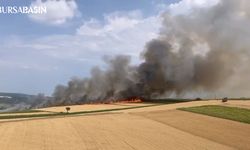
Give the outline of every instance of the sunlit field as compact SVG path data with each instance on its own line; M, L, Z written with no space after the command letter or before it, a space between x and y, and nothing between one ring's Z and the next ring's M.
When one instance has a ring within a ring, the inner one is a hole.
M39 109L37 112L31 111L30 114L40 113L54 113L63 111L66 114L59 116L46 116L38 118L5 119L0 121L0 132L1 136L0 143L1 147L5 150L31 150L35 149L40 150L45 149L66 150L70 149L74 150L95 149L146 149L153 150L163 149L167 147L171 149L249 149L250 129L250 125L234 121L177 110L178 108L210 105L213 106L227 107L227 105L234 106L249 106L249 101L244 100L230 101L226 104L218 100L206 100L204 101L196 101L168 104L162 104L128 103L106 104L84 105L68 106L72 109L68 113L75 113L78 111L94 111L91 113L85 114L67 115L65 108L66 106ZM115 108L134 107L135 106L147 106L145 107L137 107L129 109L112 110ZM110 110L111 111L97 112L93 110ZM7 115L14 115L12 114L4 114Z

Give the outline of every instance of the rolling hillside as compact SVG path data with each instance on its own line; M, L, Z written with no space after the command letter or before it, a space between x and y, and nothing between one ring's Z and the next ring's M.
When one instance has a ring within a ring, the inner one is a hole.
M28 109L34 106L40 106L37 104L41 104L42 106L43 101L48 100L49 100L49 97L44 96L40 94L38 95L31 95L19 93L8 93L0 92L0 112L13 111L19 110L23 110Z

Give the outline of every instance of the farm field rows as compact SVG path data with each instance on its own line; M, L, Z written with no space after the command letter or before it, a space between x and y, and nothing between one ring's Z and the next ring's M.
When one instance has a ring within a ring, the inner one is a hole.
M0 122L0 148L6 150L94 150L127 150L131 149L135 150L148 150L171 149L183 150L184 149L212 149L210 150L218 149L222 150L237 149L250 149L249 144L250 134L250 125L228 120L177 110L175 108L208 105L226 105L217 100L209 101L197 101L180 103L147 107L107 112L105 114L99 113L74 116L70 116L27 120L23 120L7 122ZM91 105L71 106L72 111L92 110L96 109L109 109L115 107L123 107L127 105L148 105L141 103L142 104L114 104L115 106L107 104L99 105L93 105L95 108ZM45 108L46 111L50 110L65 111L65 106L57 108ZM248 101L237 101L241 105L245 105L249 103Z
M172 149L176 148L181 149L203 149L207 148L212 149L230 149L230 147L181 131L174 128L146 118L134 115L124 114L111 114L107 115L101 115L89 116L73 117L50 119L46 119L6 123L0 124L0 145L3 150L47 150L51 149L56 150L65 150L104 149L108 150L113 149L125 149L123 150L136 149L155 150L168 148Z
M188 112L177 110L169 110L167 111L162 111L150 112L138 113L138 114L150 119L157 121L175 128L192 134L201 137L223 144L239 149L250 149L250 125L248 124L238 122L219 118Z
M111 109L124 108L136 106L142 106L153 105L149 103L115 103L113 104L91 104L77 105L68 106L72 109L70 109L70 112L74 112L89 111L102 110L107 109ZM60 106L56 107L52 107L37 109L38 110L52 112L65 112L65 107L67 106Z
M204 100L200 101L194 101L178 103L165 105L161 105L152 107L141 108L135 109L122 110L122 112L140 112L151 111L168 110L172 110L185 107L203 106L204 105L220 105L225 106L240 107L245 108L249 106L250 108L250 100L231 100L226 103L222 103L221 100Z

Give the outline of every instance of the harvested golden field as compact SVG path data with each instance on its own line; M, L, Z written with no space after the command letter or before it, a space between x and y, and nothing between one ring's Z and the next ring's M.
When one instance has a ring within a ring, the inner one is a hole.
M137 149L150 150L173 149L181 150L185 149L189 150L198 149L217 149L221 150L234 149L250 149L249 145L250 133L250 125L232 121L192 113L175 110L175 108L204 105L221 104L220 101L211 100L213 101L199 101L148 107L110 112L103 114L99 113L74 116L46 118L41 119L23 120L8 122L0 122L0 147L4 150L100 150L122 150ZM111 106L106 104L95 107L102 109L109 109ZM92 105L88 105L89 110L93 110ZM59 111L66 108L64 107L59 107ZM86 105L83 105L85 112L87 108ZM83 108L78 107L81 112ZM242 106L245 101L241 101ZM130 104L133 105L141 105L139 104ZM117 106L123 106L125 104Z
M68 106L71 108L70 111L71 112L90 111L99 110L110 109L125 108L135 106L143 106L150 105L152 104L142 103L114 103L112 104L91 104L77 105ZM37 110L53 112L63 112L67 111L65 109L66 106L59 106L57 107L52 107L37 109Z
M162 123L171 126L175 128L197 136L201 137L220 143L239 149L250 149L250 125L248 124L238 122L204 115L187 112L178 110L170 110L168 111L146 112L137 114L144 116L148 118Z
M170 104L164 105L160 105L152 107L140 108L136 109L122 110L120 111L123 112L145 112L152 111L167 110L171 110L184 107L200 106L205 105L218 105L222 104L222 102L218 100L208 100L206 101L194 101L179 103Z
M173 110L178 108L187 107L201 106L206 105L219 105L228 106L239 107L243 107L245 108L249 106L250 109L250 100L230 100L226 103L222 103L221 100L204 100L202 101L194 101L179 103L163 105L156 106L152 107L148 107L135 109L122 110L122 112L146 112L151 111L168 110Z
M50 114L54 112L47 112L43 111L45 112L42 111L41 112L37 112L25 113L13 113L5 114L7 113L0 114L0 116L4 116L8 115L9 116L21 115L30 114L28 115L41 114Z
M156 150L169 148L170 149L222 149L230 149L230 147L184 132L174 128L146 118L134 115L124 114L110 114L108 115L100 115L62 118L15 122L9 123L4 123L0 125L0 132L1 136L0 143L1 149L8 150L47 150L51 149L56 150L65 150L104 149L108 150L112 149L116 150L121 149L127 150L132 149L143 149Z
M250 109L250 100L241 101L243 100L240 101L238 100L230 100L226 103L222 105L229 106L237 107L246 108Z
M238 107L249 107L250 109L250 101L242 100L231 100L226 103L222 103L221 100L205 100L203 101L195 101L179 103L172 104L162 105L151 107L139 108L135 109L121 110L121 112L136 112L151 111L166 110L170 110L183 107L201 106L204 105L222 105ZM113 103L111 104L92 104L76 105L68 106L71 108L70 111L71 112L89 111L100 110L110 109L125 108L139 106L148 106L153 104L151 103ZM38 109L36 110L51 112L63 112L67 111L65 109L66 106L58 106L56 107L51 107Z

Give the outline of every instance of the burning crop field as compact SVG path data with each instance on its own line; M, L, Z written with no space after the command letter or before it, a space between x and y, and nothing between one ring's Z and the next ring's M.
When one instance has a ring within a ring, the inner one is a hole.
M0 90L7 91L16 91L31 94L21 94L5 92L0 92L0 149L7 150L133 150L162 150L166 149L181 150L217 150L250 149L250 97L249 93L250 89L250 1L244 0L172 0L166 1L154 0L150 2L121 1L114 2L110 0L97 1L55 0L31 0L27 8L42 7L45 14L38 14L30 11L26 14L19 14L11 13L20 6L9 6L7 0L0 8L0 18L7 21L0 26L0 32L7 37L1 37L0 48ZM16 17L20 16L20 30L10 25L8 17ZM47 91L46 94L33 94L38 91ZM13 1L17 5L26 5L26 3ZM32 28L26 29L32 23Z
M249 29L249 2L245 0L236 1L234 0L214 0L210 2L203 0L199 0L192 2L188 0L185 0L170 4L167 8L159 12L157 16L159 20L156 24L160 26L157 34L143 44L142 48L136 57L140 59L135 63L131 55L122 54L116 55L103 54L103 63L99 67L95 62L88 76L81 78L80 76L74 77L65 84L60 84L55 87L50 97L39 95L26 102L12 106L7 105L1 106L7 110L14 110L32 108L48 107L62 105L68 105L92 103L109 103L121 101L129 101L133 99L149 100L163 98L191 98L202 97L208 99L227 97L249 97L250 84L250 80L248 76L250 72L248 65L250 63L249 56L249 44L248 40L250 36ZM95 21L88 23L94 26L93 32L97 30L95 36L99 33L95 26ZM190 6L183 12L178 9L186 6ZM87 23L83 28L88 28ZM119 19L119 15L114 18Z
M159 35L157 38L147 42L143 52L141 52L141 63L133 66L130 62L130 56L122 55L106 58L107 69L104 70L97 66L91 70L91 76L87 78L74 78L68 82L68 85L59 85L55 88L53 104L72 104L77 103L100 102L118 101L122 99L129 99L132 97L138 97L146 99L175 96L178 97L184 97L192 93L198 92L213 95L213 93L220 93L220 95L239 96L250 82L248 75L250 70L247 64L249 64L249 43L247 39L249 39L249 2L245 0L238 1L232 0L222 0L208 8L195 8L188 14L172 14L168 11L161 14L162 20L162 24ZM186 3L184 1L179 3ZM175 5L170 6L175 7Z

